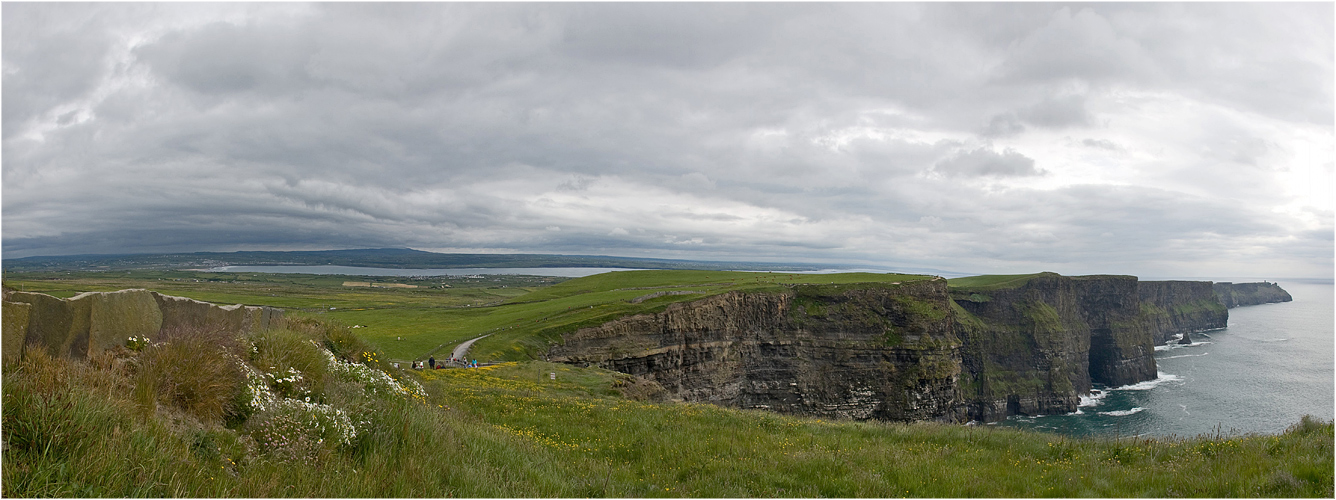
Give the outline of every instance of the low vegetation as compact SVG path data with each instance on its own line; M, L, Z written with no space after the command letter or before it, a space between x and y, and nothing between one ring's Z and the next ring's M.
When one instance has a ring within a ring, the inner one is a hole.
M630 377L614 372L534 361L505 363L478 369L400 371L346 329L301 319L281 329L233 338L207 349L195 343L220 341L220 331L180 331L80 361L52 358L39 350L4 368L3 496L380 497L534 497L538 496L695 497L791 496L796 497L1267 496L1332 496L1332 423L1305 419L1281 435L1207 436L1189 439L1077 439L984 426L833 421L681 403L653 403L628 397L637 393ZM173 354L188 345L197 349L195 358Z

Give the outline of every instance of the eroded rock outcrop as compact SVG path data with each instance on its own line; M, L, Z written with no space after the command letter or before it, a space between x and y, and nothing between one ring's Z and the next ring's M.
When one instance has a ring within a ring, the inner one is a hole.
M141 289L112 292L86 292L66 300L40 293L5 290L4 316L4 357L11 357L26 349L43 348L53 355L80 358L124 343L131 336L153 337L163 330L181 328L223 328L230 331L245 332L273 327L282 317L283 310L275 308L237 305L221 306L186 298L169 296Z

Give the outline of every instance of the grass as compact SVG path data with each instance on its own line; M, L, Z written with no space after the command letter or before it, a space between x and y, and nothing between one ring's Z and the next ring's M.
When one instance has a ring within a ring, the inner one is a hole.
M169 402L153 413L136 412L131 364L136 355L100 356L89 362L56 359L39 352L4 368L4 496L379 497L602 497L967 497L1332 496L1332 423L1305 419L1281 435L1210 436L1182 439L1079 439L985 426L834 421L682 403L654 403L625 398L628 376L608 371L534 361L505 363L487 368L408 372L425 386L426 396L377 395L330 372L319 394L329 407L345 412L357 427L357 436L346 443L303 427L299 414L267 410L226 425L202 419ZM338 330L307 325L284 334L319 342Z
M1035 277L1046 275L1057 275L1053 273L1036 273L1032 274L1004 275L983 275L948 279L948 287L955 290L981 291L1019 287Z

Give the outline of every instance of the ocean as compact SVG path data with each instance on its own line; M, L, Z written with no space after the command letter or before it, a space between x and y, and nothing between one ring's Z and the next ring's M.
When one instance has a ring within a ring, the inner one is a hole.
M1308 414L1326 420L1333 420L1336 383L1334 340L1333 284L1280 283L1294 297L1292 302L1230 308L1228 328L1191 335L1192 345L1158 346L1155 353L1159 379L1117 388L1096 387L1105 391L1102 397L1085 399L1076 414L1033 417L1012 417L996 425L1082 436L1167 436L1188 437L1205 434L1279 433Z

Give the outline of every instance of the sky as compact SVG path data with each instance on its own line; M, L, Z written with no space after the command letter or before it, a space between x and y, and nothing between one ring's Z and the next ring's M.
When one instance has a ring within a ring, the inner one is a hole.
M3 258L74 254L405 247L438 252L572 254L730 261L823 263L990 274L1039 272L1184 277L1328 277L1333 275L1333 163L1336 158L1332 3L653 3L325 3L4 3L2 7Z

